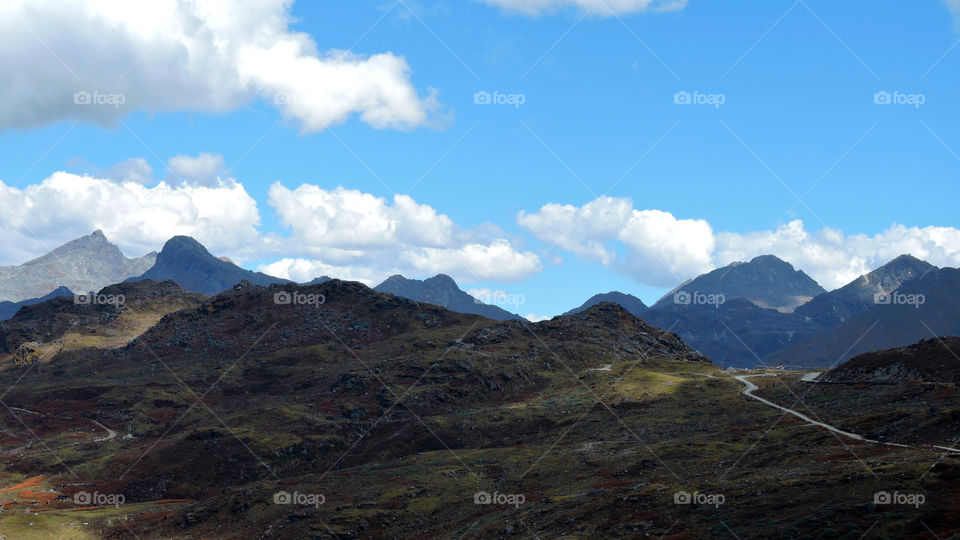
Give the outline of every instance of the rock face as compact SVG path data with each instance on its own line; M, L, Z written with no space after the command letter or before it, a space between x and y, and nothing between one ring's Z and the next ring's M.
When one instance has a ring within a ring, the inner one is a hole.
M632 295L623 293L616 291L595 295L589 299L582 305L566 312L562 315L573 315L584 311L591 307L604 302L610 302L619 305L633 315L642 318L645 316L649 309L640 299Z
M898 289L906 282L924 275L936 269L933 265L909 255L902 255L883 266L859 278L839 289L819 295L806 304L796 309L796 313L826 326L838 324L861 312L874 306L876 294L886 295Z
M128 258L98 230L90 235L68 242L45 255L18 266L0 267L0 301L20 302L41 297L62 286L76 292L98 291L104 287L143 273L153 265L158 254L152 253L139 258Z
M60 297L72 297L74 293L65 287L61 286L45 296L20 302L0 302L0 320L7 320L13 317L22 306L34 305L45 301Z
M392 276L373 289L379 292L391 294L419 302L435 304L456 312L481 315L494 320L500 320L523 319L519 316L496 306L485 304L460 289L452 278L444 274L440 274L431 278L424 280L407 279L401 275Z
M871 352L860 355L824 375L824 380L831 382L883 382L900 383L914 380L956 384L960 383L960 364L952 351L960 351L960 337L944 337L946 338L924 340L909 346Z
M290 281L241 268L232 263L220 259L210 254L204 246L194 239L186 236L176 236L168 241L156 258L156 264L140 276L130 279L129 281L151 280L158 281L172 280L188 291L210 294L216 294L232 287L242 281L264 286L277 283L290 283Z
M791 312L814 297L826 291L804 272L794 269L792 265L772 255L763 255L755 258L748 263L738 262L702 275L681 285L659 300L652 308L656 309L675 303L675 294L683 292L692 295L696 293L707 295L723 295L726 300L741 298L749 301L761 307L773 309L783 312Z

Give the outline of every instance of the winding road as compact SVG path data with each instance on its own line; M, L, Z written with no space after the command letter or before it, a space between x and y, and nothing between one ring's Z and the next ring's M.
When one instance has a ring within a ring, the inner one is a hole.
M95 420L89 419L85 419L90 422L91 422L100 428L106 431L106 436L94 439L88 442L102 442L109 441L117 437L118 433L105 425ZM9 409L33 415L46 416L51 416L46 414L19 407L9 407ZM76 442L65 446L72 446L80 444L84 444L84 442Z
M757 377L776 376L772 373L760 374L735 376L733 377L745 385L742 394L761 403L797 417L811 425L824 428L840 435L856 440L876 444L905 448L919 448L914 446L868 439L858 434L852 433L813 419L797 411L782 406L754 394L759 387L747 379ZM820 372L806 374L801 380L812 384ZM940 446L931 446L932 448L953 453L960 453L960 449Z

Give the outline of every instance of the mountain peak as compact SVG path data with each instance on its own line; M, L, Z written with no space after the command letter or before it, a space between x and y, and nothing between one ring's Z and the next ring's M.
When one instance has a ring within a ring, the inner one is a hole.
M0 299L16 302L37 298L61 286L77 291L99 290L105 286L142 273L154 264L155 257L150 255L132 259L125 256L118 247L109 241L100 229L89 234L69 241L46 254L18 266L0 267L0 275L3 279L0 285Z
M857 278L843 287L818 296L805 305L797 309L797 313L828 326L838 324L873 306L876 294L888 294L909 281L923 276L938 268L909 254L904 254L872 271Z
M636 317L642 317L648 312L649 308L637 297L617 291L610 291L610 292L599 294L593 296L580 306L566 312L562 315L571 315L579 313L601 303L606 302L617 304Z
M713 270L681 285L655 303L654 308L662 308L674 303L674 295L681 292L721 295L727 300L742 298L762 307L789 313L819 294L826 292L819 284L802 271L796 269L789 263L774 255L755 256L750 262L736 262L724 267Z
M178 235L173 237L167 241L162 249L160 254L176 250L182 250L186 249L210 255L209 251L197 240L189 236Z
M426 283L431 283L440 285L445 286L451 286L459 288L459 287L453 278L448 275L444 274L438 274L434 276L423 281Z
M187 290L207 294L214 294L224 291L245 280L257 285L266 286L277 283L288 283L289 281L244 269L232 263L213 256L200 242L190 236L175 236L166 242L156 260L156 264L149 270L131 281L138 281L149 279L160 281L172 280Z
M752 259L748 264L759 264L783 266L788 267L793 271L794 268L790 263L774 255L769 254L758 256Z

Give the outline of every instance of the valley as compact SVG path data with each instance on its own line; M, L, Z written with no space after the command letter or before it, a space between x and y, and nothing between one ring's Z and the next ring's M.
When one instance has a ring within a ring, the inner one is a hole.
M960 455L931 448L950 445L928 428L894 441L888 434L902 427L900 407L872 420L848 385L811 385L798 373L729 374L670 334L649 326L613 303L600 303L580 313L539 323L490 320L378 293L359 284L334 280L294 290L325 297L323 306L276 305L273 295L285 286L242 285L166 316L142 335L119 348L64 350L37 369L4 364L3 381L18 381L2 399L14 410L3 422L2 485L12 487L29 478L44 478L35 487L7 491L0 532L30 531L30 537L129 538L562 537L770 538L845 537L921 537L929 525L943 538L957 531L954 478L960 468ZM865 438L907 444L899 447L840 435L753 399L759 397ZM922 506L875 504L877 492L925 493ZM819 408L827 390L851 417L842 419ZM124 498L122 504L78 507L85 494ZM811 392L800 405L792 405L791 392ZM891 386L874 384L880 401Z

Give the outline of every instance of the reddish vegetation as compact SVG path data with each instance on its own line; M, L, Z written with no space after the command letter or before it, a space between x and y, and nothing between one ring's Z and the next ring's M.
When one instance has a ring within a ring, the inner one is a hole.
M56 499L57 493L42 492L30 490L31 491L23 491L18 496L24 499L36 500L42 503L48 503L48 502Z
M14 486L8 488L0 489L0 493L4 493L14 491L25 488L30 487L35 487L40 485L46 478L45 476L35 476L29 478L21 483Z

